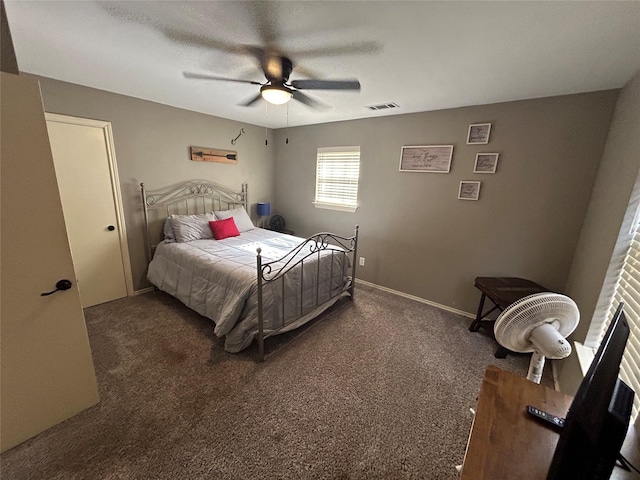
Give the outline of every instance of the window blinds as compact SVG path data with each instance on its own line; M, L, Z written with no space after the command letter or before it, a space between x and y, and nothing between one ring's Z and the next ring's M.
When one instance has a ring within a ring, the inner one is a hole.
M640 410L640 340L639 336L640 322L640 234L637 224L622 266L619 272L619 278L610 303L608 311L605 316L606 320L598 333L598 346L619 303L624 302L624 312L630 326L631 331L620 367L620 377L636 392L632 415L632 423L636 419Z
M617 307L620 302L624 302L624 312L630 326L631 331L625 352L621 363L620 376L636 393L632 415L632 422L638 418L640 410L640 175L635 183L629 204L625 213L620 231L603 285L599 300L584 345L596 349L600 344L602 338Z
M316 189L315 202L319 203L349 207L357 207L357 199L360 161L360 147L335 147L333 148L319 148L317 154Z
M620 368L620 377L635 391L634 406L632 413L632 422L640 423L640 263L640 174L636 178L613 252L589 329L584 344L594 349L598 347L616 308L620 302L625 302L624 311L631 330L630 335Z

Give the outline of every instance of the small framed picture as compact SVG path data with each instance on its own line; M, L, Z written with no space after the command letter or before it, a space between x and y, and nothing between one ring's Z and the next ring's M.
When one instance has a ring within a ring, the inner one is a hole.
M473 173L483 173L492 174L496 172L499 153L478 153L476 156L474 168Z
M481 182L479 181L461 181L460 184L458 199L465 200L478 200Z
M470 124L468 134L467 144L485 144L489 143L489 139L491 127L491 123L485 123L481 124Z

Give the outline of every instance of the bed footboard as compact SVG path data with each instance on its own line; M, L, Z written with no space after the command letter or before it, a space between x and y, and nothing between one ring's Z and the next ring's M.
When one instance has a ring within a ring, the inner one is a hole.
M356 224L354 235L350 237L344 237L331 233L324 232L313 235L301 243L282 258L263 263L262 252L261 248L257 248L257 285L258 307L258 331L257 336L259 361L264 361L264 340L269 336L273 335L307 315L312 310L335 300L347 291L350 295L350 299L353 300L356 275L358 234L359 228ZM304 263L311 257L317 257L317 263L315 285L315 300L312 307L305 310L303 297L304 293L304 281L301 272L300 287L300 313L285 321L285 300L283 294L282 301L282 313L283 325L265 335L264 326L264 313L263 290L267 284L278 281L285 282L285 277L297 268L303 273ZM351 271L346 283L342 284L339 288L333 288L333 255L343 255L350 258L351 266ZM329 275L329 285L323 285L328 288L329 298L320 303L320 290L322 285L320 275L320 264L322 256L329 257L331 271Z

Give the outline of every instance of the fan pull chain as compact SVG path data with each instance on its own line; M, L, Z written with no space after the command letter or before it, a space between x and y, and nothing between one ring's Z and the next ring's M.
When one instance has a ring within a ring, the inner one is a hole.
M289 103L287 103L286 108L286 120L287 124L286 137L286 144L289 144L289 140L288 136L289 130Z
M265 146L269 145L268 144L268 133L267 128L268 110L268 102L264 102L265 104Z

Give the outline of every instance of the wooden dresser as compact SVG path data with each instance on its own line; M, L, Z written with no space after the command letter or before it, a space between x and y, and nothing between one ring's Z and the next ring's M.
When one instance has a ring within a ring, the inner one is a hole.
M525 412L526 405L531 405L555 415L565 417L572 400L572 397L490 365L486 370L478 399L476 412L467 447L460 480L545 480L558 439L560 435ZM624 455L636 466L640 466L640 451L637 430L631 427L623 450ZM615 468L611 479L637 479L634 473Z

